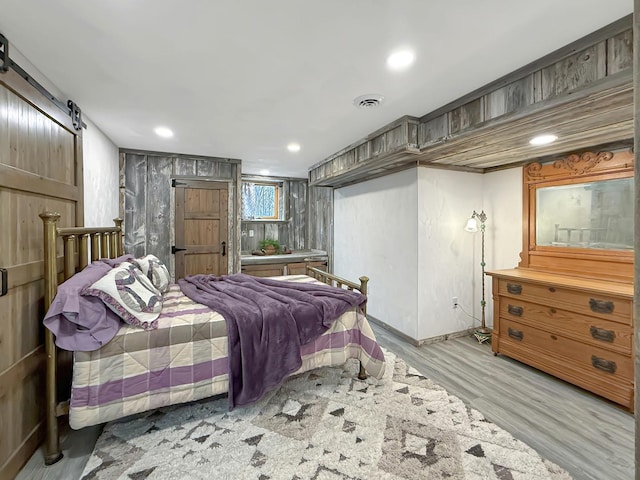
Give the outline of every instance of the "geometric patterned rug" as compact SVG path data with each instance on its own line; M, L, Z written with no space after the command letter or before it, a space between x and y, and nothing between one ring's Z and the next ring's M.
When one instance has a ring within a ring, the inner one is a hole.
M226 395L187 404L163 408L107 424L83 472L82 479L124 479L131 480L180 479L330 480L469 479L485 480L570 479L570 475L556 465L542 458L531 448L494 424L390 353L385 351L387 366L384 379L357 380L358 362L350 361L342 367L328 367L304 373L289 379L279 388L252 406L238 408L230 412Z

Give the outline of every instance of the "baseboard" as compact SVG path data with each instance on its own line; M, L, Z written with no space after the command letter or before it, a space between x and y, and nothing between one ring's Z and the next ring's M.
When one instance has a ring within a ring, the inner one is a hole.
M418 346L440 342L449 339L472 335L475 328L471 328L456 332L449 333L442 335L421 339L416 339L398 330L384 322L369 314L367 314L367 319L371 322L387 330L411 344L415 346Z
M391 326L384 322L369 314L367 314L367 318L369 321L401 338L411 344L415 346L420 346L419 341L400 331Z
M440 342L449 339L457 338L465 336L469 336L473 334L475 328L470 328L465 330L446 334L427 338L426 339L422 339L418 341L420 345L429 344Z

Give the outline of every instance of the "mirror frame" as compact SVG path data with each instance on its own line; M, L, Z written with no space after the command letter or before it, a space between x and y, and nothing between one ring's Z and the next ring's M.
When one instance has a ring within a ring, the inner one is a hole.
M613 179L634 178L634 154L628 150L615 152L588 152L573 154L549 163L532 162L523 166L523 245L519 267L584 277L606 279L628 283L633 283L633 250L608 250L573 247L543 246L536 245L536 208L537 188L575 184Z

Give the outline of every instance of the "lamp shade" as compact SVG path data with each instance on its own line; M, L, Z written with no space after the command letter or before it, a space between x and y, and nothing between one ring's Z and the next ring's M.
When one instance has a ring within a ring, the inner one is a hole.
M468 219L466 224L464 228L466 232L477 232L478 230L478 225L476 217L472 217Z

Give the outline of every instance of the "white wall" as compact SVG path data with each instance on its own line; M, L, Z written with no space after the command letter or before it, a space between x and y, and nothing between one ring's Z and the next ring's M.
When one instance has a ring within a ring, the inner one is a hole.
M86 117L83 117L88 129L83 130L84 200L85 226L89 227L100 226L113 226L113 219L119 216L119 158L118 147L106 137L102 131Z
M85 226L113 226L113 219L118 216L119 208L118 204L119 166L118 147L99 130L91 121L83 110L83 121L87 124L87 128L83 132L84 199L85 217ZM11 59L15 62L59 100L65 103L68 98L77 101L73 96L73 92L65 94L47 78L23 55L12 45L10 53Z
M483 176L477 173L461 172L430 168L418 168L418 293L418 326L416 339L422 340L467 329L479 324L462 311L480 318L481 271L480 266L480 234L464 232L464 226L474 210L481 211L483 207ZM458 297L460 308L453 310L453 296Z
M522 249L522 233L523 229L522 206L523 195L522 188L522 168L518 167L489 173L484 175L484 207L488 217L486 227L486 256L487 270L515 268L520 260L520 253ZM486 295L488 324L492 326L493 312L493 304L491 296L491 277L487 277L486 282L487 291Z
M522 241L522 208L521 167L483 174L428 168L414 168L396 174L334 190L334 270L339 275L350 279L366 273L371 279L368 313L417 341L465 330L480 324L482 290L481 267L481 234L464 232L464 226L474 210L487 213L485 241L485 270L517 267ZM491 277L485 277L486 322L492 326ZM452 309L452 299L457 296L460 308Z
M334 270L336 274L348 278L355 278L364 274L370 277L370 291L368 313L410 337L417 338L417 286L418 282L417 255L417 209L418 201L416 168L350 186L334 190Z

